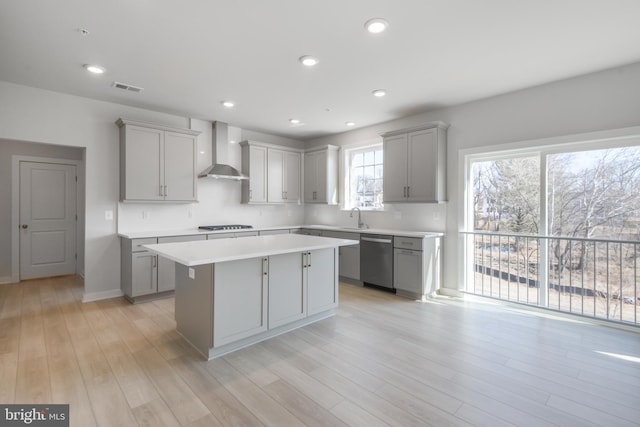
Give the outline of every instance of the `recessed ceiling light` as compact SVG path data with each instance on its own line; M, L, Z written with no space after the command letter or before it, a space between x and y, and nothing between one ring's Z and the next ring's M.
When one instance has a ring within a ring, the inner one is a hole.
M222 101L221 103L224 107L229 108L231 108L235 106L234 102L230 101Z
M307 55L299 57L299 60L302 64L308 67L312 67L318 64L319 62L318 58L311 56Z
M376 97L384 97L386 94L386 90L382 89L378 89L376 90L375 90L371 93Z
M86 70L94 74L102 74L106 71L105 68L102 67L98 65L89 64L85 64L84 67Z
M351 127L355 125L355 122L351 121L347 121L345 124L346 126Z
M292 124L298 124L301 122L299 121L301 120L292 118L288 120L290 121L289 122Z
M375 34L380 33L386 30L389 24L388 23L385 19L379 18L375 18L368 20L365 24L365 26L366 30L370 32Z

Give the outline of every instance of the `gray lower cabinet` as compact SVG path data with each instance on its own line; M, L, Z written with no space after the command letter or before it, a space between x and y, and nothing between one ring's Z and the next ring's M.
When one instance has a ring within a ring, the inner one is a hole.
M394 237L394 286L398 295L421 299L437 291L440 286L440 246L441 238L421 238Z
M339 262L339 276L359 281L360 279L360 245L354 245L352 246L348 246L340 247Z
M137 297L141 297L147 295L152 295L157 293L157 256L145 250L142 245L158 243L156 238L133 239L121 238L121 287L123 292L128 299L133 301Z
M161 243L194 241L207 239L205 235L189 235L172 237L129 239L121 237L121 288L126 298L132 302L141 302L165 296L170 296L175 287L175 263L162 257L158 257L144 249L142 245Z
M360 245L354 245L352 246L343 246L339 248L339 276L345 278L351 279L356 281L360 281ZM322 236L327 237L343 239L360 240L360 233L325 230L322 232Z
M157 291L160 292L171 291L175 289L175 262L163 257L159 257L157 262L158 268L158 282ZM158 243L167 243L184 242L206 240L206 235L189 235L185 236L165 237L158 238Z

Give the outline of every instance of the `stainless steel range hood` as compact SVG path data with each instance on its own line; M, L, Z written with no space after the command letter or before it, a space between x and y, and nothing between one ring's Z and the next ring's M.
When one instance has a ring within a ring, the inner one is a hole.
M212 165L205 169L198 175L200 178L207 177L219 179L242 180L250 178L227 163L228 155L228 127L227 123L217 121L213 123L212 142Z

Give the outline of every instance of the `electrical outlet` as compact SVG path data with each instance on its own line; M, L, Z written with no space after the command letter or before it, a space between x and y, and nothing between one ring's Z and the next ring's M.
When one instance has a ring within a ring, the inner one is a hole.
M188 270L188 275L190 279L195 279L195 269L190 267Z
M148 219L149 217L149 213L150 212L142 210L142 218L144 219Z
M113 211L111 210L106 210L105 213L105 220L110 221L114 220L113 219Z

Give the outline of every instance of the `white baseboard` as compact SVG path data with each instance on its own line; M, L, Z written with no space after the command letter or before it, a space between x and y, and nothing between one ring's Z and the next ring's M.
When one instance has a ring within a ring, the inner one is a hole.
M438 294L451 297L455 297L462 298L464 297L464 293L456 289L448 288L439 288L437 292Z
M112 289L114 290L88 293L85 291L82 302L84 303L101 300L114 298L121 297L124 295L121 289Z

